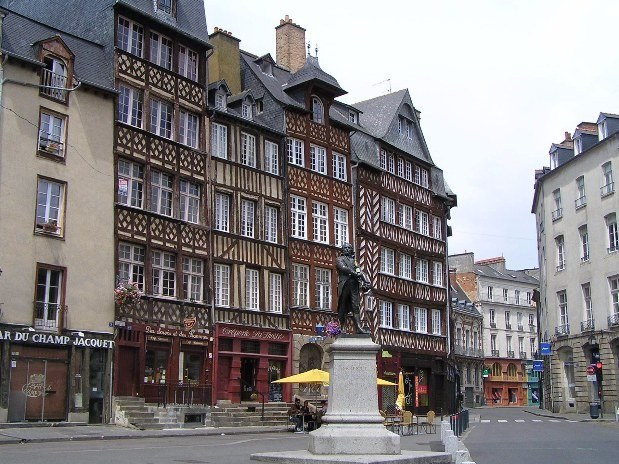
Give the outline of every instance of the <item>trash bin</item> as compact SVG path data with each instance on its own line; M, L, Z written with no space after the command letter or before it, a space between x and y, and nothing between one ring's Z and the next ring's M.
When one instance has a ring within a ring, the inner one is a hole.
M599 403L590 403L590 417L593 419L597 419L599 416L599 410L600 406Z

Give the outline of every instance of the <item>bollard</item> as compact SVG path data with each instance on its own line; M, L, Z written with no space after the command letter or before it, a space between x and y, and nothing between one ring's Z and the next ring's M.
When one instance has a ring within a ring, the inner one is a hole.
M461 464L465 462L470 461L470 456L468 451L466 450L458 450L455 455L455 464Z

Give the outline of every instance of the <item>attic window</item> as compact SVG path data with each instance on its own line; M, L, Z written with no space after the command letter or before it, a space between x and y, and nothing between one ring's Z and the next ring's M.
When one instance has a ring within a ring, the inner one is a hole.
M272 64L270 61L266 60L262 60L260 64L261 71L265 74L271 76L273 75L272 68Z
M171 15L172 14L173 0L157 0L157 8L158 10Z
M252 113L252 105L247 101L242 103L242 117L245 119L251 120L253 116Z
M67 83L67 68L64 62L54 57L46 56L43 60L45 64L45 68L41 70L41 94L63 102L65 102L67 97L67 92L65 91Z
M580 155L578 154L582 153L582 138L580 137L575 137L573 141L574 141L574 154L576 155Z
M225 110L226 108L226 98L223 92L217 92L215 95L215 107L218 109Z
M259 114L263 112L264 108L263 101L261 100L257 100L256 103L256 113Z
M557 168L559 164L558 153L556 150L555 152L551 153L551 169L553 169Z
M311 100L311 104L312 118L313 121L320 124L324 124L324 111L323 106L321 101L317 96L313 96Z
M605 119L598 124L598 132L599 140L601 140L605 139L608 135L607 129L607 125Z
M356 124L358 120L357 118L357 114L353 111L349 111L349 121Z

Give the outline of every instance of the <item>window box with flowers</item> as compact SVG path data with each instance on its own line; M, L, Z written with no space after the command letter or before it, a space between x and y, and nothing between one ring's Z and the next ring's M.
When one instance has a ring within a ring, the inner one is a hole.
M338 322L336 321L329 321L326 325L324 329L324 332L327 336L334 337L334 338L342 332L341 328Z
M122 308L131 308L135 307L141 298L143 294L139 287L137 283L127 282L118 285L114 290L114 299L116 304Z

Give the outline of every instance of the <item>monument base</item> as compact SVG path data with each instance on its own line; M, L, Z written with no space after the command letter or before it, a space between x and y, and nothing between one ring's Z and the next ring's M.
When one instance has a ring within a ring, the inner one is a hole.
M308 450L313 454L324 455L338 454L355 455L368 455L372 454L385 455L397 455L401 453L400 436L389 431L381 424L363 424L355 423L349 424L337 423L335 424L326 424L310 433Z
M386 464L390 463L399 464L452 464L451 454L446 453L423 451L411 451L403 450L400 454L376 455L378 454L366 455L345 455L341 454L319 455L311 453L307 450L266 453L257 453L250 456L251 460L274 463L289 464Z

